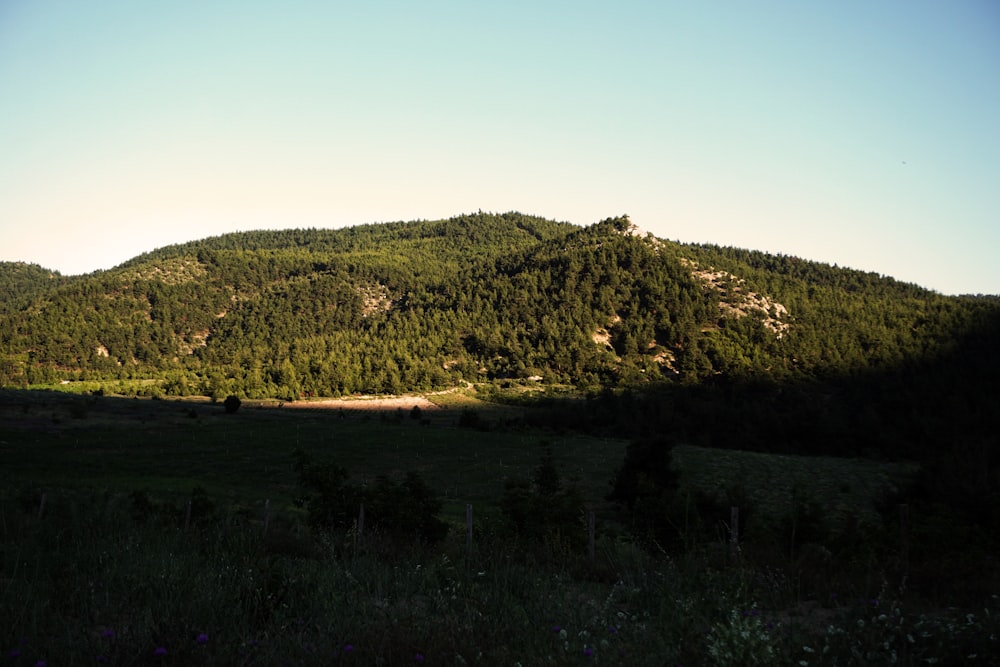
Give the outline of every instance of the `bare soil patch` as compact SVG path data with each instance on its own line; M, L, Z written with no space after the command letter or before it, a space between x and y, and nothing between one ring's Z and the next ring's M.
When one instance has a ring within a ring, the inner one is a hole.
M333 399L323 399L289 402L283 403L282 408L299 409L332 409L374 411L411 410L415 407L419 407L421 411L428 410L440 410L445 409L424 397L415 396L372 397L362 396L356 397Z

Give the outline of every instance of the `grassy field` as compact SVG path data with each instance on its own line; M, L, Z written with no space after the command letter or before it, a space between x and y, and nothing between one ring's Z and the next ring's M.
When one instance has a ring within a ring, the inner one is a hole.
M863 521L878 520L877 503L897 492L917 470L916 465L830 457L809 457L711 449L689 446L676 446L673 451L674 463L680 475L682 487L708 494L721 502L728 494L746 499L760 516L780 517L796 503L813 502L833 522L853 516Z
M578 436L557 436L535 432L458 428L461 409L475 409L485 425L511 418L511 409L450 397L446 407L413 419L407 410L388 411L279 408L277 403L247 403L235 414L226 414L221 405L198 399L158 400L69 395L52 392L4 392L0 398L0 450L3 456L5 483L10 486L65 487L120 491L144 490L183 497L195 486L202 486L211 496L240 502L288 504L295 494L296 477L292 452L297 449L345 467L357 482L383 475L397 477L414 470L427 484L444 496L447 511L457 517L468 503L487 508L495 507L509 477L529 477L548 447L562 475L577 480L588 502L601 503L613 475L624 456L625 441Z
M577 435L556 435L503 426L516 423L525 409L485 403L459 391L430 398L440 409L421 411L419 420L403 409L371 410L365 401L357 401L358 410L312 406L311 402L298 402L293 410L276 401L248 402L233 416L203 398L159 400L82 395L50 391L0 392L0 443L7 486L56 486L121 491L143 490L183 497L198 485L214 497L253 503L289 503L294 495L296 480L292 454L296 448L346 468L358 482L382 475L397 477L413 470L444 497L448 513L457 518L467 502L493 510L508 478L528 478L549 447L561 474L578 482L588 503L599 506L624 456L626 441ZM871 517L875 501L898 488L914 469L905 465L854 459L788 456L677 445L673 457L684 487L721 500L735 492L750 500L758 512L777 516L800 498L816 502L833 517L853 513ZM459 428L462 411L474 411L487 429Z
M553 534L528 544L499 529L480 529L470 550L460 526L466 502L475 505L477 519L497 513L506 478L529 478L549 447L562 476L576 479L586 503L599 507L625 451L625 441L530 431L517 426L520 408L493 408L465 394L447 395L438 410L381 412L245 403L235 415L204 399L159 400L13 391L0 392L0 664L233 665L587 665L849 665L998 664L1000 627L996 598L970 609L928 605L888 582L884 565L873 562L859 579L828 578L807 593L793 579L794 564L761 566L748 558L721 568L707 548L669 555L643 547L620 532L600 530L593 561L574 536ZM346 534L310 533L295 524L296 473L292 453L297 448L347 468L356 481L415 471L445 499L444 516L455 528L440 545L380 553L375 542L358 546ZM709 495L742 486L759 513L779 512L806 490L828 506L867 507L907 469L868 462L790 457L679 447L673 450L683 485ZM201 486L216 505L184 532L175 514L137 517L128 495L135 490L180 504ZM265 499L292 522L263 533L260 518ZM475 410L483 430L457 426L467 410ZM49 497L44 513L39 512L42 493Z

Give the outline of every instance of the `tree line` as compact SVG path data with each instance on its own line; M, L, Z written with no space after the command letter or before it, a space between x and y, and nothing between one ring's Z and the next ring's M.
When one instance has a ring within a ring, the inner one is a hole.
M475 214L439 221L377 224L338 230L297 230L236 233L160 249L107 271L69 278L27 265L0 265L0 284L12 286L0 309L0 385L23 386L73 379L160 378L170 392L294 399L302 396L417 391L472 382L541 377L544 383L572 385L587 391L668 382L696 382L719 377L818 377L886 368L948 351L964 331L973 330L998 311L996 299L947 297L887 278L791 258L729 248L682 244L631 234L628 217L613 218L583 228L515 213ZM735 303L752 291L785 305L787 332L779 337L765 325L770 313L748 310L745 317L726 315L719 301ZM724 293L693 274L692 264L729 273L741 288Z

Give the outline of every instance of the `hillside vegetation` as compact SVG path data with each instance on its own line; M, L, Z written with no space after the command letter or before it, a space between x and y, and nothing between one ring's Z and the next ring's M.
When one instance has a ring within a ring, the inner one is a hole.
M301 230L236 233L156 250L109 271L68 278L26 264L0 264L0 283L6 287L0 310L0 386L19 387L71 380L159 379L150 392L295 400L303 397L423 391L483 382L538 382L542 386L568 385L582 391L681 383L816 380L890 372L951 358L963 375L967 345L975 346L975 368L995 368L1000 300L994 297L948 297L885 277L754 251L672 243L642 233L624 216L583 228L515 213L463 215L448 220L370 225L337 230Z
M672 243L639 233L627 218L610 219L585 228L513 213L465 215L442 221L383 224L342 229L236 233L161 249L108 271L68 279L21 263L0 265L0 283L7 287L0 312L0 384L18 386L82 379L162 378L166 393L241 394L252 398L418 391L476 382L539 377L545 384L570 384L585 390L717 377L804 378L882 369L952 351L964 335L994 325L1000 306L995 299L946 297L889 278L750 251Z
M591 401L550 401L546 422L634 437L666 433L678 441L708 446L783 452L927 459L959 449L991 452L997 431L995 378L1000 367L1000 298L948 297L891 278L755 251L674 243L643 233L624 216L582 228L516 213L478 214L442 220L370 225L336 230L300 230L235 233L156 250L108 271L69 278L26 264L0 264L0 284L9 286L0 308L0 385L13 388L73 381L100 381L105 392L296 400L310 397L417 392L475 385L497 400L522 400L524 390L546 389L545 396L588 395Z

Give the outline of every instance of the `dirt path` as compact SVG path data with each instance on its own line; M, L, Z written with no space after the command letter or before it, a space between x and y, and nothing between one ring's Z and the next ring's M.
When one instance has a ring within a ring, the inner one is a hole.
M389 411L398 409L411 410L416 406L423 410L442 410L442 407L421 396L397 396L380 398L376 397L361 396L348 398L308 400L283 403L282 407L288 409L331 409L354 410Z

